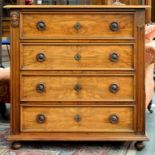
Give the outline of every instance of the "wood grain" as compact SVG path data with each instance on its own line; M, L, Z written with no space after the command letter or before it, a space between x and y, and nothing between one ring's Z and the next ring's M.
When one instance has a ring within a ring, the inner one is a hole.
M142 58L137 61L137 73L136 71L137 77L137 88L136 92L137 102L137 131L141 133L145 134L145 101L145 68L145 50L144 52L145 47L145 43L143 37L144 39L145 31L145 26L144 19L145 16L143 11L139 11L137 14L138 18L137 23L137 57Z
M106 132L102 133L90 133L86 132L70 133L57 133L53 132L51 135L51 132L46 133L40 132L23 132L18 135L9 135L8 140L11 141L47 141L83 141L87 142L90 141L101 141L99 142L108 141L147 141L149 140L148 137L143 134L138 134L125 132L119 133L121 132L111 133Z
M20 93L19 92L19 79L20 75L19 66L20 59L19 54L20 56L19 36L19 27L12 27L11 25L11 43L11 47L10 64L11 64L10 69L10 73L11 81L10 79L11 89L10 87L11 94L11 98L10 96L11 102L11 129L10 134L18 134L20 129L19 126L19 107L20 103L19 98Z
M123 10L131 9L129 10L134 9L143 9L151 7L147 5L118 5L120 6L114 5L68 5L70 6L66 5L7 5L5 6L4 7L4 8L13 9L29 9L29 11L32 9L46 9L44 10L50 9L67 9L65 8L70 9L84 9L86 8L91 9L90 12L91 10L96 8L97 9L118 9L116 10L125 9ZM135 0L131 0L133 1ZM54 10L50 10L52 11Z
M148 6L132 6L128 5L124 6L98 5L64 6L60 5L56 6L32 5L33 6L20 5L4 7L20 12L20 26L15 27L11 27L11 102L12 106L11 113L11 132L8 140L23 141L30 140L53 140L98 141L110 141L114 140L119 141L137 141L148 140L145 134L145 113L144 60L144 37L145 9ZM108 57L110 53L114 49L119 51L120 60L116 63L110 63ZM36 21L44 20L46 27L45 31L38 31L36 27ZM36 62L36 54L43 51L46 56L46 60L42 63ZM108 123L110 114L117 114L119 117L119 122L115 124ZM119 23L119 31L111 31L108 24L113 21ZM119 87L119 91L115 93L109 92L109 86L116 83ZM45 123L36 123L36 117L39 114L45 114ZM45 85L45 91L41 92L36 91L36 86L41 83ZM78 52L81 56L81 60L77 63L73 58ZM74 25L79 21L82 27L78 30L75 30ZM80 84L81 88L79 92L75 90L76 84ZM81 120L76 122L74 117L80 114ZM132 3L137 2L132 0Z
M86 44L72 44L74 45L66 44L54 44L52 45L51 43L47 44L41 44L37 43L39 44L21 44L21 69L24 70L111 70L109 69L118 70L130 70L134 69L134 64L133 60L134 56L133 49L134 51L134 45L132 44L104 44L100 45ZM39 53L43 53L45 56L45 61L41 62L37 61L36 57ZM110 60L112 52L113 53L115 53L119 56L118 61L114 62ZM78 53L81 57L79 61L75 60L75 58L74 58Z
M73 107L59 107L61 108L55 107L21 107L21 131L24 132L133 132L133 108L129 107L125 108L119 107L120 108L115 107L111 108L106 107L77 107L71 108ZM38 114L44 114L46 118L45 122L41 124L37 123L36 118ZM118 123L114 124L109 123L109 117L114 114L117 115L119 119ZM73 119L77 114L81 116L81 121L77 122Z
M48 12L42 12L41 14L38 12L24 12L21 14L20 25L20 34L21 38L32 38L38 39L41 38L49 38L60 39L64 38L71 39L75 39L86 38L84 39L93 38L97 38L120 37L133 37L134 29L133 25L134 15L132 12L123 12L125 13L117 12L113 13L103 12L72 12L68 13L54 12L56 13ZM46 29L43 31L39 31L36 27L36 25L39 21L43 21L46 25ZM119 30L117 31L112 31L110 28L110 24L113 22L117 22L119 25ZM80 23L81 24L81 28L77 31L74 27L76 23Z
M134 77L132 76L100 76L73 76L75 75L67 76L43 76L45 75L39 76L40 75L36 76L22 76L21 79L21 88L20 86L21 94L21 100L24 101L108 101L123 101L121 100L128 101L133 101L134 99ZM41 93L36 92L36 87L38 83L42 83L46 86L45 92ZM111 84L117 84L119 87L119 91L116 93L111 93L109 89L109 88ZM75 91L74 88L76 84L80 84L82 88L79 92Z

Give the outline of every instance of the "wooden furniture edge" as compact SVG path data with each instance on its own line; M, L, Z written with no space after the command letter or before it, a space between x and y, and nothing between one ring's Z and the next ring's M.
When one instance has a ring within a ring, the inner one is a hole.
M40 9L47 8L45 9L50 8L72 8L76 9L77 8L102 8L100 9L105 8L112 8L110 9L116 8L121 9L119 8L124 9L130 8L132 9L136 8L136 9L140 8L138 9L146 8L150 8L150 6L148 5L127 5L123 6L109 5L8 5L4 6L4 8L9 9L28 9L26 8L33 9Z
M113 133L113 135L112 136L108 136L112 133L103 133L105 134L99 133L94 133L93 136L91 132L89 136L89 133L70 133L70 135L69 136L65 136L66 133L56 133L52 134L48 133L21 133L17 135L9 135L9 137L7 139L10 141L41 141L39 140L46 141L148 141L149 139L148 137L140 134L134 134L118 133ZM117 135L119 134L119 136Z

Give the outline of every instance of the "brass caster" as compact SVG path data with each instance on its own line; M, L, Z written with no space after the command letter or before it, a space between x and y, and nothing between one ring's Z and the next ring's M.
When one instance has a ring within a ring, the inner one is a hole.
M135 143L135 148L138 150L136 151L140 151L143 150L145 146L143 142L144 141L139 141Z

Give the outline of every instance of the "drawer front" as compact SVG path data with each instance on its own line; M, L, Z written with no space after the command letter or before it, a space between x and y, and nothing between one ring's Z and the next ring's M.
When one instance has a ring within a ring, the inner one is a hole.
M21 69L30 70L104 70L108 69L115 70L130 70L134 69L134 61L133 63L134 58L133 53L134 49L134 45L132 44L113 44L95 45L91 44L79 45L74 45L56 44L58 45L52 44L21 44Z
M134 129L133 124L134 111L132 107L52 107L48 106L44 107L38 106L40 107L32 107L24 106L26 107L21 107L21 131L24 132L133 132Z
M53 12L30 12L32 13L27 12L23 12L21 15L20 28L20 34L21 38L26 38L45 39L49 39L47 38L54 39L89 39L94 38L98 39L109 38L113 39L117 37L123 37L123 40L126 36L129 40L129 38L133 38L134 34L134 13L130 12L123 12L125 13L119 12L85 12L68 12L64 13L58 12L51 13Z
M85 75L73 76L68 75L64 76L63 75L43 76L45 75L39 76L33 76L25 75L21 77L21 100L24 101L133 101L134 99L134 76L122 76L118 75L100 76L101 75L95 76L89 76Z

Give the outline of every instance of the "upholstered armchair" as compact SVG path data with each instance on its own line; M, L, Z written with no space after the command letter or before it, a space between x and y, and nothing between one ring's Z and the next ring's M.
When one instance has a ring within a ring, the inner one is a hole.
M154 112L151 109L152 100L154 93L154 78L153 80L154 73L155 57L155 40L152 39L155 38L155 25L151 24L152 25L148 25L146 26L145 35L145 60L146 64L145 77L145 81L146 97L146 106L151 113Z
M2 117L6 119L7 117L8 119L8 115L6 111L6 107L5 103L9 103L10 101L10 70L9 68L5 68L4 70L4 68L0 68L0 113L2 116Z

